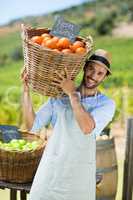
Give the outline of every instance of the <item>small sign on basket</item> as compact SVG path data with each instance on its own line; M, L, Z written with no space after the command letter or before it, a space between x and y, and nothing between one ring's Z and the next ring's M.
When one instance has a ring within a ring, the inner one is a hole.
M6 143L10 142L12 139L21 139L22 138L20 133L17 128L17 127L5 125L0 125L0 140L1 140Z
M69 38L71 42L74 42L76 38L77 34L78 35L80 31L80 26L74 24L64 20L64 18L60 16L58 16L56 20L54 25L53 26L52 30L49 32L53 35L60 37L65 37Z

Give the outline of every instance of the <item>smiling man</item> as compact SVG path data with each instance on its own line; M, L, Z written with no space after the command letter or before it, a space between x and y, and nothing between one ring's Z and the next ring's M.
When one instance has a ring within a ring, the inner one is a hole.
M54 98L50 98L47 103L43 105L36 114L34 113L31 100L30 101L28 82L28 77L26 73L22 73L23 85L24 85L23 100L23 111L27 124L27 128L33 132L37 132L44 126L51 123L53 127L53 132L48 142L37 171L33 183L30 194L30 200L95 200L96 196L96 138L112 119L115 111L115 103L105 95L98 91L98 86L111 74L109 53L102 49L99 49L87 60L84 69L84 74L83 79L79 87L77 89L74 83L71 79L71 76L65 68L66 78L57 72L57 76L58 78L53 81L53 85L60 87L66 95L65 97L58 99Z

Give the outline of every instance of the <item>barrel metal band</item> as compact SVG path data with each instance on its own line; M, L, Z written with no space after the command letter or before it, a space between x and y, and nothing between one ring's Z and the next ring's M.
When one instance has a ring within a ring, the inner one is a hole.
M105 140L101 140L96 142L97 146L97 148L101 147L105 146L103 147L107 147L111 146L112 147L113 146L114 148L114 138L112 138L112 139L104 141Z
M108 168L102 168L96 169L96 172L99 173L106 173L111 172L118 169L118 166L116 165L113 166Z
M97 197L96 200L115 200L116 195L115 194L108 197L103 197L105 196L101 197Z
M114 144L110 144L109 146L103 144L103 146L97 146L96 149L99 150L104 150L107 149L105 150L110 149L114 150L115 149L115 145ZM105 149L105 147L106 147L106 148Z

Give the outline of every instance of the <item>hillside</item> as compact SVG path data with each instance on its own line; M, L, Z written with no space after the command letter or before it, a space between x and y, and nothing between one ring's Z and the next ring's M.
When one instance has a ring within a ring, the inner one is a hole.
M129 15L129 9L127 11L127 7L130 8L131 10L131 1L123 1L121 4L121 1L107 0L102 0L94 2L88 3L84 3L79 6L75 6L68 9L57 12L51 13L47 15L35 17L26 17L22 19L17 19L9 23L8 26L4 26L0 28L0 68L6 67L7 69L9 65L14 65L13 63L18 61L22 62L23 58L22 53L21 35L21 30L20 26L22 22L33 27L50 27L53 25L55 16L60 15L64 16L64 18L70 21L80 25L82 29L80 33L83 36L90 34L94 37L94 48L104 48L111 51L113 59L112 66L114 73L114 77L110 78L109 83L107 81L107 85L111 85L120 86L124 84L128 80L128 85L131 86L133 85L132 81L132 74L129 72L131 68L131 63L133 63L132 50L133 43L132 39L128 38L127 39L119 38L118 39L111 36L111 32L115 33L114 28L117 24L121 25L120 21L125 20L124 24L131 22L131 15ZM120 70L124 70L125 73L123 77L123 71Z
M113 0L97 0L93 2L87 2L80 5L71 7L71 8L47 14L48 15L36 16L37 17L31 16L17 19L13 20L8 24L4 26L0 26L0 36L12 32L19 31L21 22L31 26L36 27L51 27L54 22L54 17L57 15L61 15L68 20L75 23L80 25L81 27L81 34L88 34L88 30L91 34L96 35L102 35L111 34L113 28L118 27L121 22L129 23L133 21L133 4L131 0L126 0L122 1L118 0L117 1Z
M128 0L123 1L117 0L118 1L110 0L96 0L98 1L84 3L78 6L74 6L68 9L63 10L58 12L54 12L47 15L39 16L36 17L32 16L18 19L11 21L8 25L0 27L0 67L9 63L13 59L18 56L18 60L22 60L21 39L20 35L21 33L21 22L29 26L36 27L52 27L54 20L55 16L60 15L64 16L64 18L76 24L80 25L81 29L80 33L83 37L89 34L92 35L95 41L95 48L97 48L96 39L102 36L106 36L108 37L112 36L117 37L127 37L126 42L119 38L120 44L121 42L120 46L123 46L124 50L120 49L122 56L118 63L113 61L113 65L123 69L126 65L126 70L131 69L131 64L133 60L130 54L132 47L132 40L127 38L133 37L133 16L132 12L133 8L132 1ZM103 45L109 50L115 48L107 44ZM124 53L125 51L128 52L128 60ZM118 60L114 54L113 56L115 61ZM130 45L127 47L126 43ZM120 48L117 45L116 48Z

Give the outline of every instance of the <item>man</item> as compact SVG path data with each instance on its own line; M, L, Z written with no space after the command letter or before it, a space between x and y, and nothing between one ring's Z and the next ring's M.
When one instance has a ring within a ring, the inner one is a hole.
M23 111L27 124L27 128L33 132L38 132L44 126L51 122L52 126L54 127L52 136L50 138L39 165L30 193L30 200L80 200L94 200L95 196L96 180L95 181L96 165L96 143L95 139L112 119L115 111L115 106L114 101L98 91L98 87L107 76L111 74L109 53L102 49L99 49L87 60L84 69L84 74L83 79L79 87L77 89L74 83L71 79L71 77L65 68L66 78L57 72L57 76L58 78L53 81L53 85L60 86L67 96L61 99L55 99L53 98L49 99L47 103L42 106L36 114L34 113L29 93L27 74L23 73L22 77L24 85L23 100Z

